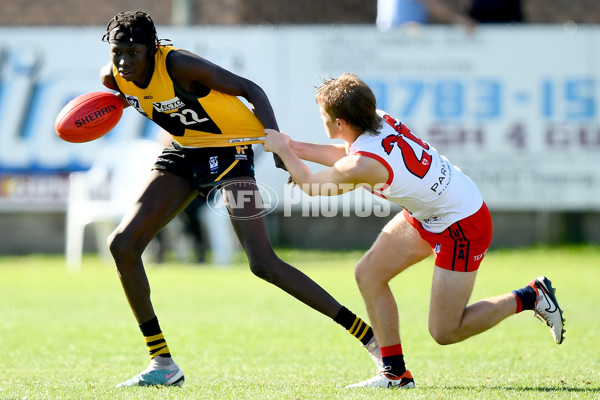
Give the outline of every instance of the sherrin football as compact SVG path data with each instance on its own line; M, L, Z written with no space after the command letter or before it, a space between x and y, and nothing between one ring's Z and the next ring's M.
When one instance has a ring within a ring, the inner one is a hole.
M70 101L61 111L58 115L55 121L55 130L59 137L68 142L75 143L81 143L91 141L100 138L112 130L120 120L123 112L123 106L120 97L112 93L99 91L85 94L79 96Z

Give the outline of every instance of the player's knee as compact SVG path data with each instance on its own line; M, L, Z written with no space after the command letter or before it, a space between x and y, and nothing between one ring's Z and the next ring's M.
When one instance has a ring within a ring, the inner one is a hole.
M430 334L431 336L435 341L437 343L440 345L448 345L453 343L453 342L449 340L448 336L447 336L440 332L436 331L431 331L430 329Z
M120 257L126 252L127 246L125 242L124 234L114 231L107 237L107 245L111 254L112 254L115 259Z
M256 276L268 282L273 282L274 280L272 271L268 263L261 261L256 262L250 262L250 268L251 272Z
M385 283L381 277L376 273L372 267L364 257L357 264L354 271L355 279L359 288L366 288L372 285L379 285Z
M453 344L458 342L454 333L450 330L442 327L434 326L433 327L430 323L429 328L429 332L431 336L438 344L443 345L448 345Z
M366 273L365 268L361 265L360 261L356 266L354 272L355 280L358 286L360 287L364 284L366 277Z
M137 248L129 236L119 230L115 230L108 236L107 243L109 250L116 261L125 260L129 258L135 258L141 256L143 249L137 249Z

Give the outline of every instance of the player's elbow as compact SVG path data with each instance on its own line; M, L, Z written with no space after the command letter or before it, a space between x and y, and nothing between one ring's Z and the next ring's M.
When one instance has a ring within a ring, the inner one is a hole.
M108 64L104 66L103 66L100 71L100 80L103 85L109 89L116 90L112 77L111 71L112 67L112 64Z

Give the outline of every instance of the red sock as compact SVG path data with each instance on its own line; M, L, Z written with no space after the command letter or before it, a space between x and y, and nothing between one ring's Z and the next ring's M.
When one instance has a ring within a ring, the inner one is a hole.
M528 285L524 288L512 291L512 293L517 299L517 303L516 314L524 310L533 310L535 307L537 296L537 290L533 287Z
M517 304L516 311L515 313L519 313L524 310L523 309L522 301L521 300L516 294L512 293L516 300Z
M381 347L381 351L382 357L388 357L398 355L402 355L403 353L402 347L400 343L396 344L398 345L387 346L385 347Z
M400 343L392 346L381 347L382 360L384 368L390 367L385 372L390 375L390 378L399 377L406 371L403 354L402 347Z

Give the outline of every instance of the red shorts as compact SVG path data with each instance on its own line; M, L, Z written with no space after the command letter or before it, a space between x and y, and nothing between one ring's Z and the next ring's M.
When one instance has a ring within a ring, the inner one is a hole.
M492 239L492 218L485 201L482 206L476 213L453 224L441 233L433 233L424 229L419 221L412 217L407 211L403 209L403 214L408 222L417 229L421 237L431 245L435 259L435 265L441 268L456 271L468 272L477 270L487 251Z

